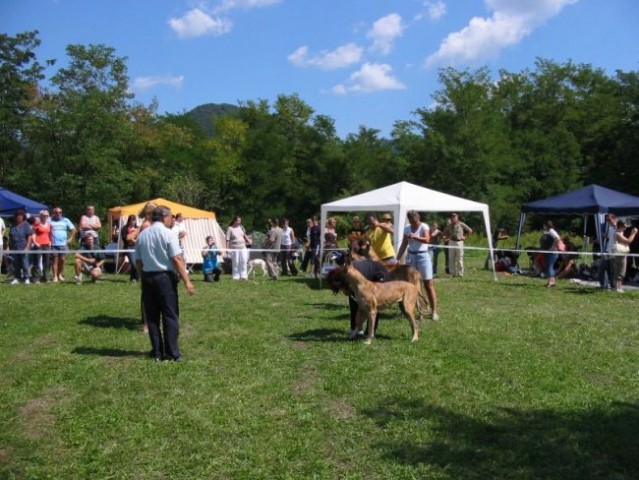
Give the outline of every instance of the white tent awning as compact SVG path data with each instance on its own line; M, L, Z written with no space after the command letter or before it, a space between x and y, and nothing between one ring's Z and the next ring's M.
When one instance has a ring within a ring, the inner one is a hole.
M407 221L406 216L408 211L413 210L424 212L479 212L483 214L488 241L488 246L492 255L491 230L488 205L433 190L406 182L400 182L392 185L343 199L321 205L322 244L323 244L324 230L328 212L347 212L360 211L393 212L395 226L394 241L395 250L397 251L401 243L403 231Z

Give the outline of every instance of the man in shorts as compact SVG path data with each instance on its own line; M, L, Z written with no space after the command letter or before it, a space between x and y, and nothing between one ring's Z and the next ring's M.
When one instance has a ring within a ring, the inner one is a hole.
M59 207L54 207L50 220L52 241L52 252L53 282L62 282L65 280L63 275L65 262L69 244L76 233L76 229L73 223L67 218L62 215L62 209Z

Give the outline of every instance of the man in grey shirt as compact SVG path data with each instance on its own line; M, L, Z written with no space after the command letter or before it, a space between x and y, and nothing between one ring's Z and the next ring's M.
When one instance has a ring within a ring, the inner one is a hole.
M179 327L179 308L178 287L179 277L183 280L189 296L194 293L194 288L188 276L177 236L171 231L172 217L170 209L164 206L158 206L153 210L151 227L145 229L138 236L135 249L136 263L142 282L143 309L146 315L152 349L151 354L156 361L167 360L180 361L181 357L178 345Z

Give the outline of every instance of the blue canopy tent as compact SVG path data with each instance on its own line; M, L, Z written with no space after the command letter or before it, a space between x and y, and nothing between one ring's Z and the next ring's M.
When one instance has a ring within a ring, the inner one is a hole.
M569 192L544 199L524 204L521 209L520 219L517 240L517 250L520 246L520 238L527 213L550 215L584 215L584 235L585 237L588 217L593 216L596 227L597 238L601 250L603 246L601 236L601 227L606 213L613 213L617 215L639 215L639 197L627 194L593 184L574 191Z
M7 217L14 215L16 211L21 209L32 215L37 215L42 210L48 208L47 205L37 202L12 192L4 188L0 187L0 216Z

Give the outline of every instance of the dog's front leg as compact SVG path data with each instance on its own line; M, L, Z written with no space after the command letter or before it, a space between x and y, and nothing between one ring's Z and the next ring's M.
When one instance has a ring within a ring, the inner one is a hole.
M375 326L377 315L377 309L373 309L368 312L367 333L366 337L364 341L365 344L370 345L374 337L375 330Z

